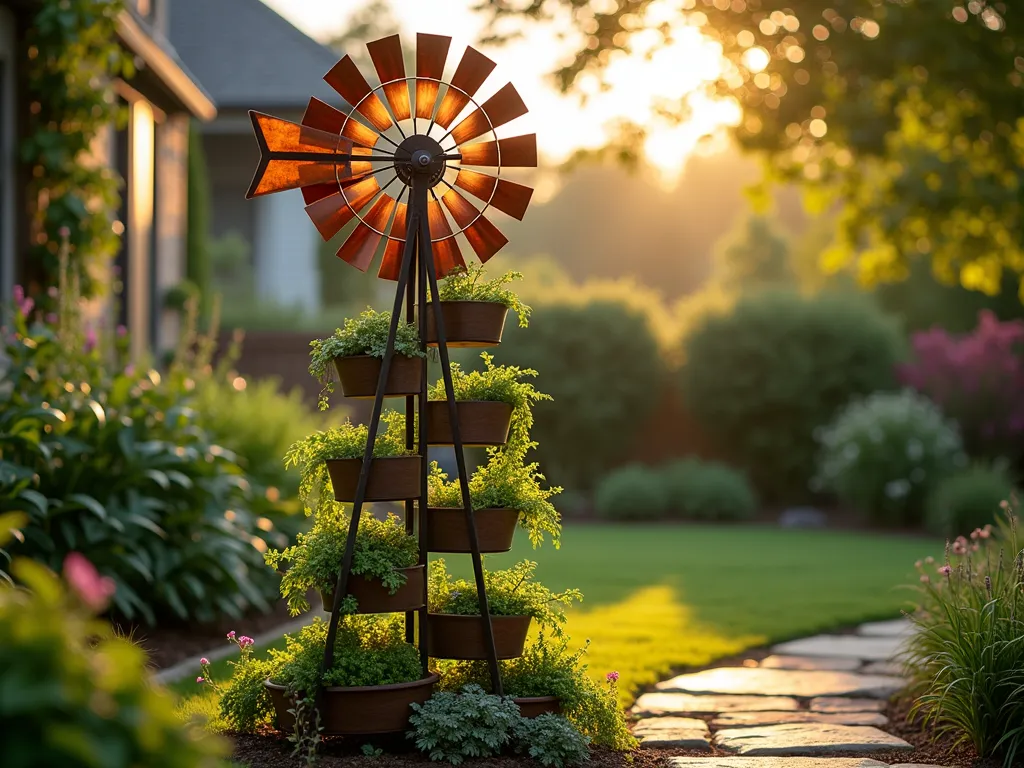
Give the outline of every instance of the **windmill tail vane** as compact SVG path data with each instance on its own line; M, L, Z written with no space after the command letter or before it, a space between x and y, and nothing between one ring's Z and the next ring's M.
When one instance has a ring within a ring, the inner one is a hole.
M333 239L349 222L358 221L336 253L340 259L367 272L382 241L386 241L378 277L398 280L415 185L428 187L426 209L417 214L427 219L436 273L440 278L466 265L458 240L462 237L482 263L488 261L508 240L485 214L490 207L521 221L534 190L501 177L503 169L537 166L536 133L500 138L495 130L528 112L515 87L509 82L480 104L475 97L495 67L494 62L470 46L465 49L450 80L443 79L452 38L434 34L417 34L414 75L407 75L400 37L394 35L366 44L379 84L373 87L347 54L323 78L347 104L343 110L311 97L300 124L256 112L249 112L262 157L246 197L250 198L300 188L308 215L325 241Z

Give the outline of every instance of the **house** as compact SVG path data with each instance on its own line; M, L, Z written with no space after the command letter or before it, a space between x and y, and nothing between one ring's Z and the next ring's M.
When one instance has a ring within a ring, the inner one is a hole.
M300 306L308 312L316 312L320 303L319 268L320 237L304 212L302 194L297 190L246 201L245 194L260 157L248 113L251 109L299 122L311 95L341 107L340 97L321 79L338 61L339 55L307 36L259 0L174 0L170 13L170 39L190 71L195 73L218 105L218 118L201 126L210 186L210 225L213 238L237 232L250 247L256 297L283 306Z
M187 154L189 120L210 121L216 116L215 103L181 62L167 39L168 14L173 0L128 0L127 7L117 18L117 40L135 59L137 72L130 82L114 82L115 97L128 107L128 124L119 130L113 126L96 140L92 160L111 166L125 181L118 227L124 226L120 252L116 259L125 287L116 318L130 329L135 356L173 346L177 333L175 313L164 309L163 295L184 278L185 263ZM26 170L19 165L17 148L22 127L17 115L25 114L28 107L22 88L24 68L32 65L23 48L25 32L40 4L51 0L0 0L0 290L5 298L27 270L28 222L24 214L24 182ZM115 311L113 303L93 307L95 314Z

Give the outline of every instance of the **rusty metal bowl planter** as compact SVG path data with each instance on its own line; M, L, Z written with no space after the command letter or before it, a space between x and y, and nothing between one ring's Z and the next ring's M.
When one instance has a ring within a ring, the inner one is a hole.
M350 356L334 358L334 363L344 398L371 398L375 396L383 359L367 355ZM421 390L423 379L423 367L421 358L397 354L393 357L385 387L384 397L392 397L414 395Z
M500 401L457 401L456 405L460 436L464 447L479 447L504 445L508 437L513 409L511 404ZM429 401L427 405L427 442L431 445L452 445L453 441L448 401Z
M406 576L405 583L392 594L379 580L367 578L361 575L353 575L349 581L347 592L357 600L357 614L397 613L416 610L423 607L425 565L416 565L398 570ZM324 590L319 590L324 610L330 612L333 606L333 590Z
M489 658L481 616L475 615L435 614L430 612L427 623L428 648L431 657L447 659L480 660ZM532 619L531 615L507 616L496 616L492 614L491 619L495 649L498 659L511 659L522 655Z
M422 461L419 455L384 457L374 458L371 463L364 501L398 501L417 498L420 492L420 475L422 468ZM326 463L336 500L340 502L351 502L355 500L359 475L364 461L360 458L348 458L344 459L328 459Z
M468 553L472 552L465 512L461 507L454 508L428 507L427 512L426 543L427 551L441 553ZM508 552L511 548L519 515L517 510L487 508L473 511L479 547L482 554Z
M525 718L534 718L546 713L557 714L562 714L562 710L560 698L556 696L545 696L541 697L528 697L514 698L514 702L518 705L521 715Z
M319 707L323 736L364 735L399 732L408 729L412 703L422 704L429 699L438 680L438 675L432 674L419 680L391 685L348 687L324 687ZM275 725L280 731L291 732L294 727L294 718L287 710L294 708L284 687L268 680L264 684L270 696L275 712Z
M447 347L488 347L500 344L508 309L505 305L496 302L461 300L459 301L440 301L441 311L444 321ZM432 302L427 304L426 343L431 346L437 346L437 334Z

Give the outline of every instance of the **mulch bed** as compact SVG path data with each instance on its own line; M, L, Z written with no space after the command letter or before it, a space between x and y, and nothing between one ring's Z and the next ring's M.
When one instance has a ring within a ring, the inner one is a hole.
M158 670L166 668L191 657L201 654L226 643L226 633L234 629L240 635L256 636L292 621L285 600L279 600L271 612L251 615L238 619L225 619L207 624L201 624L155 627L128 624L114 625L119 632L130 637L147 652L151 668Z

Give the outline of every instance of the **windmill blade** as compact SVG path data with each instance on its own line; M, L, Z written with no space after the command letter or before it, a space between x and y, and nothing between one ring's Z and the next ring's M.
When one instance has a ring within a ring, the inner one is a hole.
M306 206L305 210L317 228L325 242L331 240L355 215L355 211L360 210L381 190L379 184L374 176L369 176L333 194Z
M384 86L384 93L396 121L405 120L411 118L411 107L408 84L405 77L404 59L399 35L397 34L366 44L376 71L381 82ZM397 80L401 82L388 82Z
M356 228L335 254L340 258L363 272L367 271L382 237L392 213L395 209L396 200L387 194L382 194Z
M444 277L457 268L465 268L466 266L459 247L455 240L449 223L439 202L435 199L428 202L428 222L431 239L436 241L431 244L438 279Z
M452 37L419 33L417 37L416 62L416 78L431 78L426 80L416 80L416 118L430 119L433 114L439 88L438 81L442 78L444 68L451 42Z
M502 248L508 241L506 237L467 200L452 187L443 195L442 200L482 263L484 263Z
M378 274L378 278L398 281L400 274L400 270L407 229L407 204L399 202L396 207L394 219L389 233L390 237L385 248Z
M356 145L373 148L376 144L380 136L373 129L366 126L353 117L347 117L345 113L327 104L319 99L312 97L309 101L302 120L302 124L328 132L342 135L350 139Z
M536 134L528 134L494 141L475 143L459 147L462 165L479 166L522 167L537 167L537 157Z
M358 104L357 111L363 115L380 131L385 131L392 127L393 123L387 109L376 94L372 94L370 86L351 57L346 55L322 78L351 105Z
M446 130L462 110L496 66L494 62L472 47L467 47L452 79L451 85L456 87L449 87L439 105L435 117L435 122Z
M489 202L489 205L521 221L529 205L533 192L531 188L516 183L466 169L460 169L455 180L455 185L465 190L482 201Z
M314 128L256 112L249 112L261 156L260 161L246 197L251 198L289 189L334 181L351 176L350 157L352 143L348 139Z
M508 83L456 126L451 133L452 138L458 145L471 140L528 112L527 107L512 84Z

